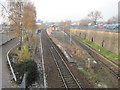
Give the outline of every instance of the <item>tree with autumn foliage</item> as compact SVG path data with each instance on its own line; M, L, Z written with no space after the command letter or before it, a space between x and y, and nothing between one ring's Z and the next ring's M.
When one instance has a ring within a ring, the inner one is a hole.
M32 2L29 2L25 3L25 4L23 8L23 18L22 19L24 28L26 31L29 30L36 30L36 10L34 4L30 3Z
M36 10L34 4L28 0L27 1L25 0L24 1L23 3L21 0L8 0L8 4L9 18L9 19L10 28L12 31L13 29L17 37L19 37L21 43L20 47L21 46L23 41L24 41L26 33L27 32L31 31L32 33L35 29L36 31Z
M33 3L28 0L24 0L24 2L20 0L8 0L8 5L9 17L8 15L9 20L10 30L13 30L17 37L19 38L20 42L19 50L18 54L18 58L23 61L29 60L33 54L34 54L37 47L36 46L38 45L34 44L37 42L33 43L30 43L36 41L34 40L35 38L34 32L36 31L36 9ZM28 49L29 47L29 51Z

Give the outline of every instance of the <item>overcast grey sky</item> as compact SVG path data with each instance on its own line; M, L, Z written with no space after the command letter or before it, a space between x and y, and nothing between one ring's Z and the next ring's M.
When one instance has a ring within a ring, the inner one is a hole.
M33 0L33 1L35 4L37 12L37 19L42 19L44 21L53 21L70 20L77 21L86 17L87 17L87 14L91 11L98 10L102 12L103 18L105 20L109 19L110 17L115 16L118 14L118 1L120 1L120 0Z
M87 15L90 11L94 11L97 10L101 11L103 16L103 20L106 20L113 16L119 15L118 14L118 3L120 0L33 0L31 1L35 4L37 13L37 19L40 19L44 21L54 22L58 21L67 20L78 21L87 17ZM6 1L4 0L0 0L1 1Z

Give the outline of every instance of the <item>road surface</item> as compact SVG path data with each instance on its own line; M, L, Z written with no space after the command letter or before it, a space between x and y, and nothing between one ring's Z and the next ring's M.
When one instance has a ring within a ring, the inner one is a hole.
M12 88L12 81L11 83L12 78L10 74L10 70L8 69L7 62L7 56L6 58L7 53L12 47L18 43L18 40L16 39L14 39L10 41L1 46L0 47L0 66L1 66L0 70L1 68L0 72L0 76L3 76L1 77L0 78L1 81L2 79L2 82L0 82L0 86L2 83L2 88Z

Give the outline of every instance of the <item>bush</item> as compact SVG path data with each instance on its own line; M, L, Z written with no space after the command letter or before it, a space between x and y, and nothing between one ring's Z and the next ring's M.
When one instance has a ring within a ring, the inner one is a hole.
M30 60L31 53L29 51L29 47L28 49L27 45L24 44L21 49L22 50L18 51L18 55L20 63L21 62L25 62L29 60Z
M27 86L29 86L36 81L36 80L38 76L38 72L37 65L35 61L29 60L29 61L15 64L15 68L14 66L15 72L17 72L17 77L19 85L22 81L24 74L27 73L26 82ZM22 78L21 79L21 77L22 77Z
M31 62L28 62L27 67L27 73L28 71L27 80L27 84L28 86L35 82L38 76L37 64L33 61L29 61Z

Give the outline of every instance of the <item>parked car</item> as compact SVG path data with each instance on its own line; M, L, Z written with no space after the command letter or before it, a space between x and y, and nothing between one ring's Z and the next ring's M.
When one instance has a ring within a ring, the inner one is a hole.
M113 30L118 29L118 24L113 24L111 28Z
M106 28L107 29L109 29L110 30L112 26L110 25L112 24L108 24Z
M96 27L101 28L105 27L101 24L100 24Z
M104 28L107 28L108 25L106 24L102 26L104 26Z

